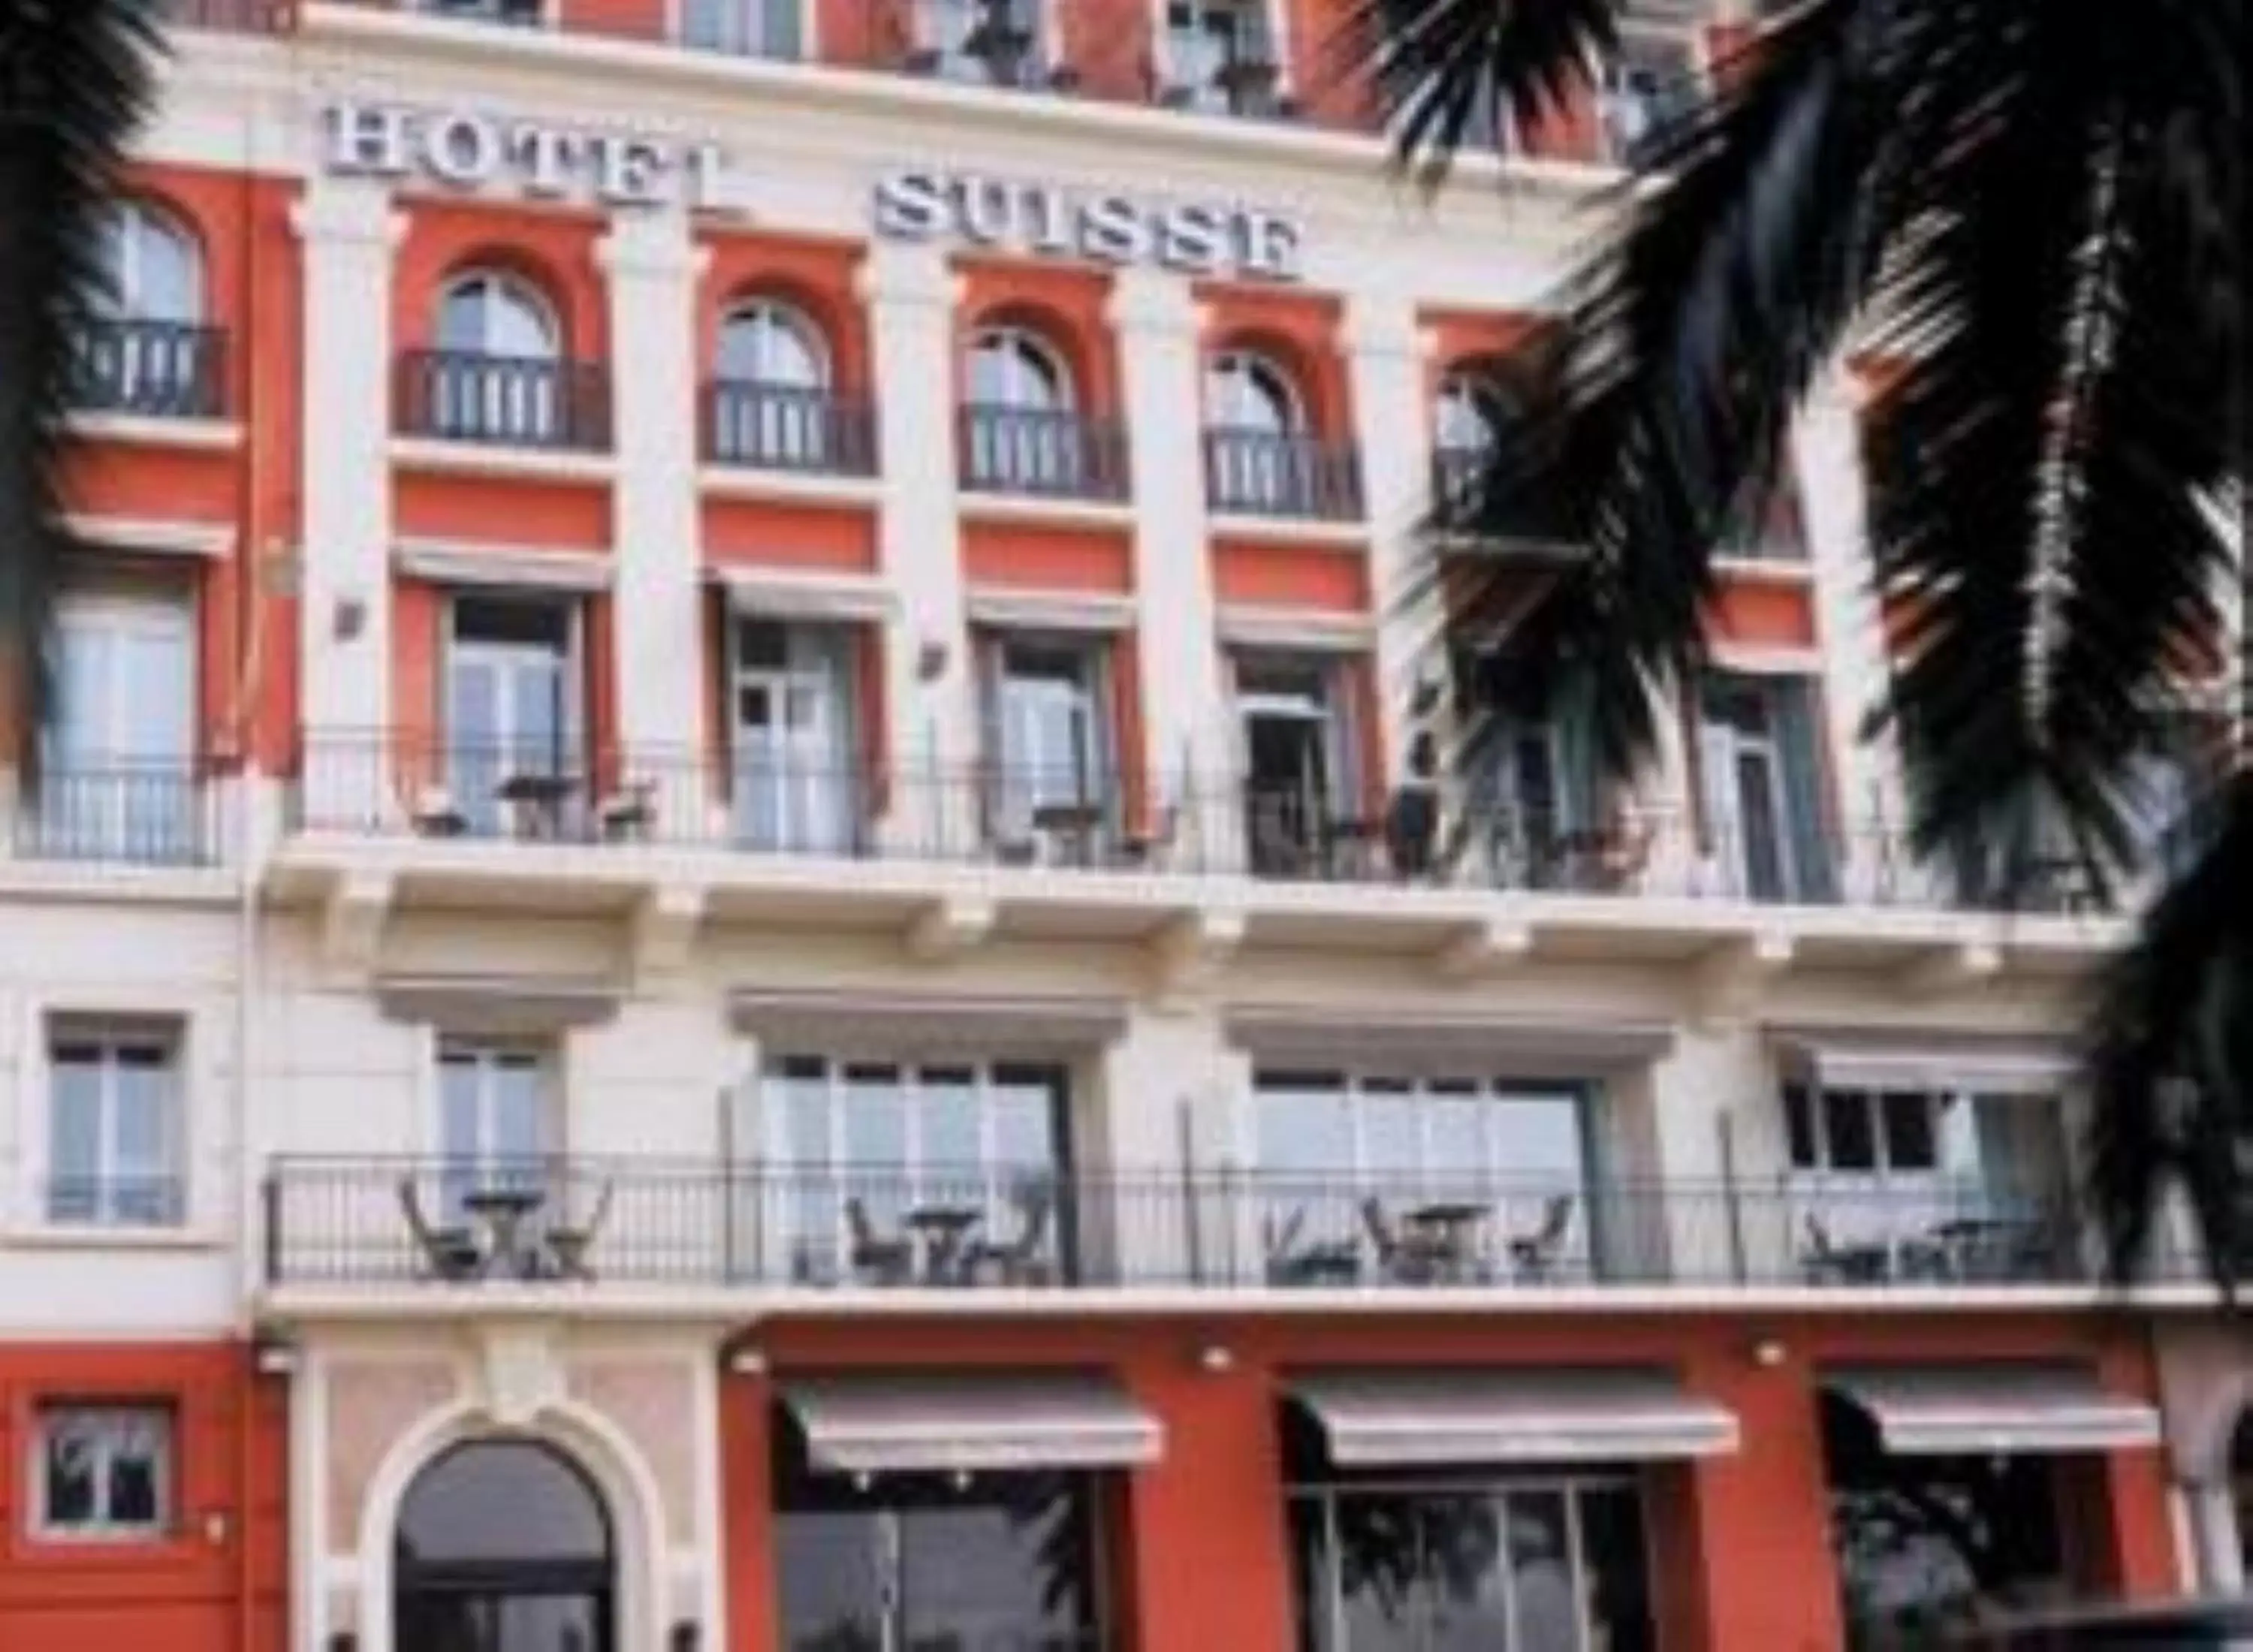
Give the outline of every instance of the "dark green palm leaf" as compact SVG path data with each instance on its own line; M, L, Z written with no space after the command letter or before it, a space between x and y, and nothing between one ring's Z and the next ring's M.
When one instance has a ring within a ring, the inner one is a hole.
M0 11L0 702L25 711L17 726L44 727L52 698L45 649L53 582L70 545L59 512L62 421L70 405L78 345L108 277L101 237L104 208L125 143L146 111L151 93L150 66L158 41L155 0L10 0ZM17 756L28 770L36 764L38 742L30 740Z

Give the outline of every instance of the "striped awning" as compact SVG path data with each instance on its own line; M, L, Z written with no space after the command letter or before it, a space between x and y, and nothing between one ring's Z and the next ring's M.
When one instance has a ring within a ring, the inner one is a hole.
M1738 1421L1725 1406L1686 1392L1671 1372L1639 1368L1420 1369L1411 1370L1357 1370L1308 1373L1291 1379L1290 1393L1315 1417L1327 1437L1331 1460L1342 1467L1672 1460L1730 1453L1739 1446Z
M2090 1452L2156 1445L2160 1438L2160 1418L2152 1405L2103 1390L2093 1369L2075 1365L1993 1363L1976 1365L1912 1365L1831 1370L1823 1373L1823 1385L1869 1414L1888 1453L1907 1455L1980 1455Z
M987 1472L1037 1468L1134 1467L1155 1462L1162 1446L1161 1425L1114 1381L1095 1374L931 1376L889 1373L796 1380L782 1385L782 1399L804 1430L813 1466L837 1473Z

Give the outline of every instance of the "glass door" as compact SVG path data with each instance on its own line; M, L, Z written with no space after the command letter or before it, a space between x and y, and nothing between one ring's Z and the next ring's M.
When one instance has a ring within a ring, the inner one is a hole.
M446 782L453 805L471 829L482 834L559 835L567 805L582 780L576 752L576 698L572 687L573 627L570 611L561 603L465 596L456 601L447 680Z
M843 854L854 847L858 809L847 687L844 638L834 632L745 618L734 625L733 737L736 833L744 847Z
M1793 875L1788 794L1771 699L1758 684L1724 681L1706 685L1702 735L1708 823L1730 891L1758 902L1787 900L1796 885Z
M196 847L192 757L194 688L189 617L180 605L158 600L106 596L66 599L57 616L59 718L47 743L48 775L40 802L42 846L48 854L95 858L165 861L190 857Z
M998 847L1045 861L1077 862L1088 858L1105 820L1102 781L1105 748L1099 661L1086 648L1041 644L1003 643L995 698L1000 769L993 824Z
M1262 663L1239 666L1237 699L1245 755L1247 854L1255 875L1281 876L1314 875L1324 867L1339 796L1344 791L1341 743L1326 672L1313 666L1275 666Z
M543 1061L538 1050L454 1042L442 1047L439 1061L439 1144L441 1158L441 1206L446 1221L460 1225L465 1219L464 1201L473 1193L504 1188L538 1188L543 1183L545 1161L551 1147Z

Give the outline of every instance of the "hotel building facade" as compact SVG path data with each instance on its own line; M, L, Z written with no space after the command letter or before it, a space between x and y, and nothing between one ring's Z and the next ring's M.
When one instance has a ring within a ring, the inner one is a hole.
M1426 772L1455 715L1444 582L1420 577L1415 526L1514 418L1513 363L1641 122L1753 21L1638 10L1622 64L1584 114L1501 134L1435 199L1399 178L1331 56L1328 0L174 0L181 25L113 220L116 294L84 343L68 502L83 538L58 610L62 718L0 852L0 1644L12 1652L1825 1652L1886 1613L1967 1586L2021 1600L2238 1582L2232 1445L2250 1365L2183 1265L2108 1304L2073 1198L2075 993L2128 927L2062 868L2033 911L1981 910L1977 877L1908 856L1892 760L1859 728L1886 665L1861 539L1852 377L1818 393L1790 442L1785 506L1731 541L1711 616L1712 667L1667 713L1662 759L1630 792L1598 786L1570 708L1504 706L1475 777ZM1531 607L1554 551L1508 547ZM1955 1540L1900 1531L1905 1504L1951 1516Z

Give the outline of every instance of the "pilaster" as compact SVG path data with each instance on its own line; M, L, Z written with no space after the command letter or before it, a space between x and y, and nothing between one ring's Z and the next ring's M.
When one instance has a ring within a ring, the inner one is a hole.
M1391 292L1364 292L1350 296L1347 313L1347 353L1370 534L1370 582L1378 620L1377 658L1382 738L1390 784L1401 780L1408 746L1409 710L1419 678L1440 668L1428 654L1440 629L1437 594L1430 581L1419 581L1417 526L1428 507L1429 386L1426 359L1412 303Z

